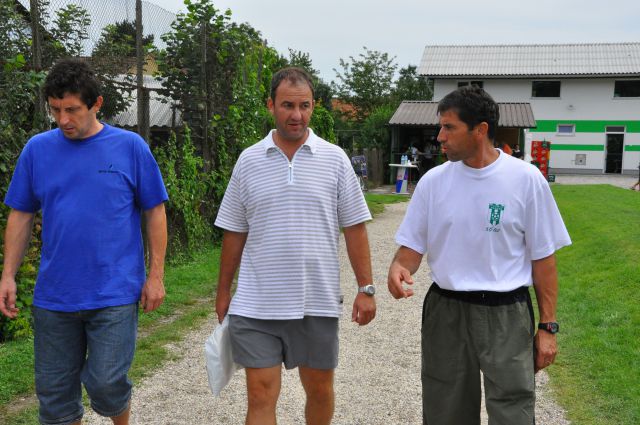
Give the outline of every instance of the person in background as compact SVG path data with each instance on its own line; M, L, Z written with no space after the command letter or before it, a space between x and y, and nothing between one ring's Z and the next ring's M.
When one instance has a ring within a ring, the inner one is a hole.
M516 144L513 149L512 156L519 159L522 159L523 155L521 150L520 149L519 144Z
M129 424L132 385L127 375L134 355L139 303L145 312L151 312L161 305L165 296L163 280L167 234L164 202L168 199L158 166L144 140L137 134L109 126L96 118L103 102L98 81L86 62L69 59L60 61L48 72L43 91L58 128L33 136L22 151L4 201L11 209L6 228L2 277L0 281L0 312L10 318L17 318L15 277L30 239L35 213L42 211L42 237L41 260L33 298L33 314L36 393L40 402L39 419L42 424L80 424L84 413L81 384L86 388L93 409L100 415L110 417L115 425ZM149 272L145 274L141 225L141 214L146 217L146 231L149 249Z
M534 373L554 363L557 351L556 334L559 329L556 314L558 282L554 252L571 242L547 182L537 168L504 153L492 145L499 116L498 106L483 89L473 86L461 88L445 96L437 106L441 128L438 139L449 161L427 172L418 183L396 237L399 248L389 268L388 289L394 298L400 299L414 295L409 286L426 253L433 282L424 301L422 320L422 359L423 423L431 425L476 424L480 422L481 390L481 371L484 381L486 407L491 424L534 425L535 388ZM532 284L535 290L540 320L535 334L534 318L529 288Z
M426 172L425 165L425 152L422 152L419 147L419 143L416 141L411 144L411 158L412 163L418 167L418 177L420 177Z
M414 142L411 146L411 151L412 161L415 165L419 162L421 154L423 156L423 152L419 150L418 142Z
M343 229L348 254L357 283L351 318L360 325L366 325L374 319L376 311L368 239L365 224L371 217L350 161L342 150L317 136L308 126L314 107L313 85L310 76L301 68L285 68L273 75L268 107L275 120L275 128L261 141L243 151L236 163L215 222L216 226L224 229L216 303L216 311L220 323L227 314L234 361L245 367L248 398L246 425L276 425L276 405L280 392L282 363L288 369L297 367L306 396L305 417L308 425L325 425L331 422L334 410L333 378L338 359L338 321L342 311L338 255L338 239ZM237 291L231 296L232 281L239 267Z

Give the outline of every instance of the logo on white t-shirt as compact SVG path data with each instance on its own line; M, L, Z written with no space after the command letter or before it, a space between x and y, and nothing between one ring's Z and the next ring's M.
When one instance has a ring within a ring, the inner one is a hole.
M499 232L500 230L499 226L503 210L505 209L505 205L495 203L491 203L489 206L489 212L488 219L490 226L487 226L485 230L489 232Z

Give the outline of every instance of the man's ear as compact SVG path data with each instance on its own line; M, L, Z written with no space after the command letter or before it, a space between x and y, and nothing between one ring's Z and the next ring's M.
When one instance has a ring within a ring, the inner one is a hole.
M269 110L272 115L274 114L274 106L275 106L273 101L270 96L267 101L267 106Z
M104 100L103 96L98 96L92 108L95 108L95 112L97 113L99 111L103 104Z
M488 123L486 122L482 122L478 124L477 124L475 129L477 130L480 136L485 137L488 135Z

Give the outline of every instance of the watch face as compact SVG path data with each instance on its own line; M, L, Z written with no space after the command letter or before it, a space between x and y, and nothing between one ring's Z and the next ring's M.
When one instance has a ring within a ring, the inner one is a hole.
M551 322L547 323L540 323L538 327L550 333L555 334L559 332L559 324L555 322Z
M375 293L375 286L371 285L367 285L363 287L362 287L360 291L368 295L374 295Z

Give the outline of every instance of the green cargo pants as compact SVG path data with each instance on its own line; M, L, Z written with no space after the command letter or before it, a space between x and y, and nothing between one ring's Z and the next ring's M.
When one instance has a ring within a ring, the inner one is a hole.
M481 371L484 376L485 400L490 425L535 425L534 344L533 309L528 291L516 301L499 305L486 305L448 297L434 284L425 298L422 322L422 359L423 421L424 425L479 425L481 402Z

